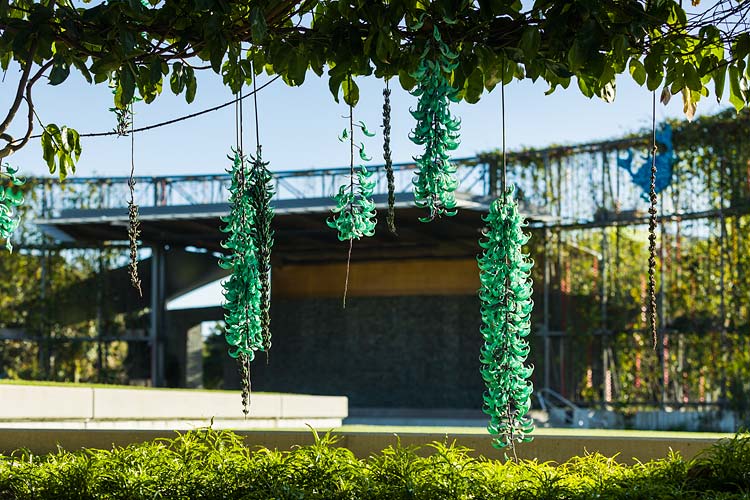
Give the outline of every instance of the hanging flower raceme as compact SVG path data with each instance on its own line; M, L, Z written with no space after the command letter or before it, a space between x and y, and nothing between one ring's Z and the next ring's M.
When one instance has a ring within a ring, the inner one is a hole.
M17 188L24 184L25 180L16 176L17 170L7 165L0 166L0 238L5 239L5 246L8 251L12 252L13 249L11 239L20 221L16 209L24 203L24 197L22 192Z
M418 122L410 137L411 142L424 147L424 153L414 158L418 167L416 177L413 181L416 205L429 210L429 216L419 219L426 222L442 215L450 216L455 215L456 198L454 193L458 186L458 181L455 175L456 167L449 162L450 152L459 146L459 136L460 120L452 118L449 109L450 101L457 102L457 91L451 87L448 77L458 64L456 60L458 56L442 40L436 26L433 28L433 37L427 44L423 53L418 70L411 75L417 80L417 87L411 94L419 98L417 109L410 112Z
M254 236L254 227L256 223L256 213L251 198L251 188L247 160L235 151L231 173L230 198L230 214L222 219L227 225L221 230L229 235L227 240L221 244L228 252L219 262L220 267L231 272L230 278L223 283L225 302L225 338L230 347L229 353L233 358L246 357L248 362L254 360L255 352L264 348L261 315L261 289L258 267L258 250Z
M270 277L271 269L271 252L273 244L273 238L272 221L274 213L271 203L274 192L271 174L267 167L269 163L262 161L260 146L256 155L252 160L252 166L250 172L250 202L254 215L254 223L252 233L257 254L257 270L260 293L260 314L261 332L263 343L263 349L268 355L271 345L270 319L271 285Z
M522 232L525 223L519 214L517 202L513 198L513 190L509 189L502 198L497 199L491 204L489 213L484 219L488 227L480 244L484 252L479 259L481 315L483 324L481 331L484 341L480 356L482 376L487 388L484 398L484 412L490 416L489 431L494 437L493 445L499 448L510 446L514 451L516 442L530 441L533 424L531 418L527 417L533 387L529 379L534 368L524 365L529 352L529 344L525 339L531 331L530 314L533 308L530 272L533 264L521 250L530 237Z
M376 211L372 196L376 182L372 179L373 173L368 171L363 163L356 171L352 162L349 182L342 185L334 198L336 202L336 207L332 209L335 217L327 220L327 225L338 231L338 237L340 241L359 239L364 236L374 236L376 224ZM364 149L364 144L354 145L354 127L352 125L348 132L345 128L340 138L342 142L349 139L352 150L358 149L360 159L364 162L369 161ZM358 126L367 137L375 136L367 128L363 122L359 122Z

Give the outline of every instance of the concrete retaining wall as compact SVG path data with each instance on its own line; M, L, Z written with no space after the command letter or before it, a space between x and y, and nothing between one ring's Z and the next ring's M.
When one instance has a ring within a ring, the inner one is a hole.
M94 428L186 429L210 425L212 419L215 428L298 428L306 425L338 427L349 413L347 397L257 393L252 395L250 414L244 419L239 393L223 391L200 391L165 389L141 389L0 384L0 427Z
M583 432L575 436L569 430L566 434L538 433L533 441L518 447L519 457L544 461L564 462L571 457L597 452L609 457L617 455L617 462L628 463L665 458L671 449L688 459L717 442L720 436L701 434L691 435L685 432L682 436L654 434L653 438L627 431L611 436L599 436ZM110 449L113 445L124 446L157 438L174 438L174 432L151 430L88 430L0 429L0 453L9 454L12 450L24 447L37 454L56 451L58 445L67 450L86 448ZM435 441L451 443L455 440L457 444L471 448L474 454L496 459L503 459L503 452L492 448L490 437L485 433L464 434L460 433L423 433L399 432L398 436L392 431L353 432L344 430L335 432L341 438L337 445L348 448L359 458L364 458L400 441L402 446L422 446ZM237 431L243 436L247 445L287 450L296 445L309 445L314 441L310 431L279 431ZM424 447L421 453L428 454L433 450Z

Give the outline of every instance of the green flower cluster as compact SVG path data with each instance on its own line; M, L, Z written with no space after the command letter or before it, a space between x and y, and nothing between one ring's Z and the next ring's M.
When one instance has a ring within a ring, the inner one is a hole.
M529 236L523 232L524 222L518 211L518 206L513 197L513 189L508 189L504 197L493 201L489 213L484 219L488 227L480 243L483 253L478 259L481 286L479 293L483 325L481 331L484 341L480 354L482 377L487 387L484 397L484 412L490 416L488 430L494 437L493 446L500 448L510 446L514 451L516 442L530 441L533 424L531 418L526 416L529 409L533 387L529 380L534 368L523 365L529 353L529 346L525 338L529 335L531 327L530 316L533 307L530 273L533 264L522 251L522 246L527 243Z
M267 167L269 163L261 160L260 146L254 159L251 155L252 165L250 173L250 202L254 215L254 224L252 230L252 234L256 248L258 277L260 289L260 318L263 342L263 349L267 354L271 346L270 318L271 288L270 274L271 270L271 255L274 233L272 227L272 221L274 214L271 201L274 194L273 177Z
M459 144L459 136L460 120L452 118L449 109L449 101L458 102L457 92L450 84L448 77L458 64L456 55L442 40L436 26L433 31L433 39L428 42L422 55L418 70L412 74L419 84L411 94L419 98L417 109L410 112L418 122L410 137L411 142L424 147L424 154L414 158L418 167L416 176L413 181L416 204L420 207L429 209L429 217L420 218L424 223L442 215L452 216L456 214L456 201L454 193L458 186L458 181L455 175L456 168L449 160L449 152L455 150Z
M12 252L12 245L11 238L19 223L19 218L15 209L24 203L24 198L23 194L17 187L24 184L26 180L16 177L17 170L5 164L0 170L0 238L5 239L5 246L8 251Z
M350 179L348 184L343 184L334 198L336 202L336 207L332 209L334 217L326 221L328 226L338 231L338 239L342 241L358 239L364 236L373 236L377 222L375 204L372 200L372 195L377 181L372 179L373 173L368 171L363 163L356 172L353 165L353 153L352 158ZM362 162L371 160L366 155L363 143L358 146L354 146L354 131L352 126L348 133L346 128L340 138L342 142L348 138L353 152L355 147L359 149L359 155ZM363 122L359 122L358 126L366 136L371 137L375 134L369 132Z
M253 361L256 350L263 350L263 334L261 318L261 289L259 277L259 254L254 235L256 216L255 208L251 199L250 173L248 167L249 161L235 151L231 172L232 176L230 188L230 214L222 219L226 226L221 230L229 235L222 247L228 251L227 255L222 256L219 263L220 267L231 272L230 278L223 283L225 301L225 339L230 346L229 353L233 358L246 357L248 361Z

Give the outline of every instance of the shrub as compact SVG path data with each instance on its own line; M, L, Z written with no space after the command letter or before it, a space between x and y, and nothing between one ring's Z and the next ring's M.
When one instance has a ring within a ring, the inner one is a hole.
M24 450L0 458L0 499L223 499L418 500L456 499L462 500L591 499L719 499L723 500L747 498L750 491L750 434L742 434L719 442L690 462L673 453L663 459L628 466L598 454L574 457L562 464L540 463L536 461L506 462L471 457L470 450L453 443L431 443L426 457L419 456L417 447L392 446L367 459L357 459L348 449L337 446L338 438L330 433L320 436L316 432L314 444L285 451L247 448L236 433L206 429L179 434L173 439L164 439L107 450L90 449L74 452L62 451L38 457Z

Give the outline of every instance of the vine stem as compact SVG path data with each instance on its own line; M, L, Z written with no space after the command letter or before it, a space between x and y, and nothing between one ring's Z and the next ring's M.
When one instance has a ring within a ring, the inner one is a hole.
M129 273L132 286L138 291L139 297L143 297L142 292L141 281L138 272L138 244L137 240L139 235L139 220L138 205L135 204L134 193L135 184L134 173L135 169L134 158L134 120L133 103L129 103L131 118L131 131L130 135L131 143L131 166L128 184L130 199L128 203L129 221L128 233L130 250L130 256Z
M346 299L348 290L348 286L350 271L350 264L353 246L353 238L349 240L349 245L347 261L346 272L345 284L343 300L343 308L346 309Z
M656 94L654 90L652 94L652 141L651 162L650 183L649 196L650 200L649 213L649 237L648 280L649 306L649 325L653 343L653 350L657 349L658 340L657 327L656 323L657 319L656 304L656 282L655 278L656 262L656 235L657 215L656 175L657 171L656 162L656 155L658 148L656 141Z
M353 108L352 104L349 104L349 118L350 152L350 193L349 210L350 214L353 214L354 208L353 202L354 198L354 139L353 114ZM345 285L343 297L342 308L346 309L346 299L348 291L348 285L350 273L351 258L353 245L353 237L350 237L346 268ZM351 89L351 75L350 78L350 87Z
M389 82L386 78L385 85L383 92L384 99L383 110L383 134L384 144L383 153L387 178L388 190L388 202L387 223L389 230L393 235L397 235L395 223L395 177L393 169L391 154L390 142L391 124L390 126L391 116L390 97L391 91L389 87Z
M502 153L501 180L502 202L505 206L509 202L506 189L507 181L507 164L506 131L505 82L505 65L503 61L501 92L501 120L502 142ZM513 424L513 410L509 399L506 411L510 426L508 442L512 452L514 461L518 462ZM508 296L511 292L510 279L510 274L506 273L504 280L504 285L505 291L502 304L506 312L505 317L506 331L511 321L510 314L511 312L508 306ZM512 240L509 236L511 229L510 225L505 220L504 227L506 234L506 242ZM506 269L510 269L510 260L507 250L504 257ZM506 343L504 350L507 356L508 347ZM506 366L507 369L511 368Z

